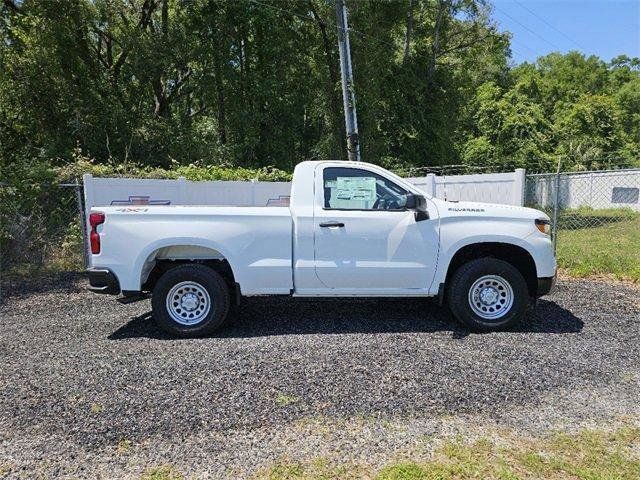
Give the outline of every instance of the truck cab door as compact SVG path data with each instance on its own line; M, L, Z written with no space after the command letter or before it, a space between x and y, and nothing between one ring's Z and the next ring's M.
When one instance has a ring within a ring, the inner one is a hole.
M372 294L389 295L425 291L429 288L434 277L438 250L437 220L417 218L415 211L405 208L408 190L382 175L364 168L324 166L320 164L316 169L316 197L314 213L314 243L316 276L323 286L335 293Z

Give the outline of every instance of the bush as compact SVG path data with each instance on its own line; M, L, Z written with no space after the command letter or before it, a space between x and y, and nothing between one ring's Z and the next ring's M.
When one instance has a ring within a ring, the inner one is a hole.
M141 166L129 163L112 163L102 164L96 163L91 159L77 155L73 163L54 169L56 179L63 182L82 178L83 174L89 173L96 177L118 177L141 178L174 179L181 177L194 181L207 181L216 180L231 181L235 180L283 181L290 181L292 177L291 173L272 167L265 167L253 169L241 167L234 167L227 165L206 165L197 163L186 165L174 164L170 170L156 167Z

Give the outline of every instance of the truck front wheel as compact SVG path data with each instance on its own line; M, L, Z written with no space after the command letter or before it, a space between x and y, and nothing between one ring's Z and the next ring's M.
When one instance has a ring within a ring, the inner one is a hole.
M184 264L171 269L164 273L157 282L153 290L152 301L153 315L158 325L164 330L174 335L182 337L192 337L210 334L224 325L228 315L230 303L230 296L228 287L221 275L214 270L206 266L197 264Z
M473 331L484 332L502 330L512 326L524 318L529 302L529 294L526 282L519 270L509 263L498 259L488 257L473 260L461 266L453 275L447 288L447 298L449 307L453 315Z

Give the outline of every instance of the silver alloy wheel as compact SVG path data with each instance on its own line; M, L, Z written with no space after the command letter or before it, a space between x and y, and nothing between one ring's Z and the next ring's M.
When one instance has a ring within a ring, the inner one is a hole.
M513 289L507 280L500 276L496 275L485 275L475 281L469 290L468 298L469 304L475 314L484 319L491 320L499 319L507 314L513 305L514 298Z
M211 302L209 294L205 288L199 283L191 281L185 281L177 284L168 292L166 299L166 307L169 314L173 320L182 325L189 326L199 323L208 315L211 309Z

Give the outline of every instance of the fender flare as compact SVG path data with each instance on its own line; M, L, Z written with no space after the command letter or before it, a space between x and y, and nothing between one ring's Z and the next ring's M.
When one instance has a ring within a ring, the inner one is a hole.
M538 267L535 253L532 249L530 244L523 238L515 237L508 235L478 235L474 236L461 238L456 242L444 251L441 248L438 260L437 271L431 287L432 290L436 285L440 291L439 285L444 283L452 260L461 249L470 245L488 243L499 243L513 245L521 248L527 252L531 257L537 270Z
M162 248L176 246L193 246L206 248L219 252L228 263L235 277L235 272L234 267L235 263L233 257L230 256L227 249L216 242L207 239L196 237L172 237L158 240L149 244L143 249L134 262L132 273L138 277L139 287L142 285L143 268L152 254Z

